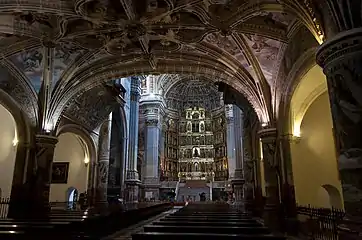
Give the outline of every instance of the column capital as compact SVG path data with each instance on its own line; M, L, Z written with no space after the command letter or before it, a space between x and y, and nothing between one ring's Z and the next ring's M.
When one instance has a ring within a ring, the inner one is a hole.
M159 120L157 119L146 119L145 124L146 122L146 126L158 126Z
M336 35L332 38L323 43L319 48L316 55L317 63L323 68L328 68L329 64L338 62L340 64L344 63L346 59L345 56L348 55L362 55L362 28L356 28L346 31L342 32Z
M45 135L39 134L35 136L35 141L37 145L41 145L46 147L47 146L55 146L58 142L58 138L54 136L49 135Z
M277 129L275 128L266 128L268 129L263 129L258 132L258 134L262 142L275 141L277 137Z
M151 113L157 113L161 115L165 115L165 105L163 101L163 99L154 99L152 100L142 97L140 104L140 108L142 109L144 114Z
M234 117L226 116L226 120L227 124L229 124L234 122Z
M301 138L302 137L295 136L292 134L284 134L286 135L281 135L280 138L282 140L284 140L290 143L291 143L295 144L300 142Z

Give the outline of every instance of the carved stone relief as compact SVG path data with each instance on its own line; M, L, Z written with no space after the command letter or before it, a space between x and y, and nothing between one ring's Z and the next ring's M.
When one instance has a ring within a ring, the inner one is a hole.
M91 130L95 129L103 120L107 118L115 106L118 104L114 95L111 94L107 88L103 86L99 86L88 91L82 94L76 99L69 103L64 113L68 117Z

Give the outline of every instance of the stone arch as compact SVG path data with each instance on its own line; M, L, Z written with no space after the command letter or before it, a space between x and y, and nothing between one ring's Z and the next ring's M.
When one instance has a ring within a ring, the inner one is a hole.
M74 202L75 200L76 202L79 197L79 193L77 188L70 186L66 191L65 201L68 209L73 209L75 205Z
M329 196L329 200L331 207L339 209L343 209L343 203L341 194L339 190L334 186L329 184L324 184L326 185L322 185L322 189L323 187L327 192Z
M308 71L316 65L316 61L315 56L316 48L311 48L298 58L298 59L293 65L292 69L289 72L286 78L284 88L281 89L282 93L278 115L278 120L279 126L283 133L293 133L293 125L291 120L290 115L291 102L293 94L295 90L300 83L302 79L308 72Z
M32 144L31 132L32 132L31 126L31 122L27 115L23 111L20 105L7 93L4 90L0 89L0 105L5 108L8 113L10 114L14 121L16 132L16 138L14 138L13 144L16 145L16 153L13 176L12 178L11 195L9 192L9 196L4 196L4 189L2 189L3 197L7 197L11 196L13 200L21 198L21 192L23 189L22 187L31 171L29 171L32 167L32 163L29 162L30 148L29 146Z
M201 75L215 81L223 82L232 87L237 91L244 95L258 114L258 117L264 122L268 121L269 117L268 110L264 108L262 98L253 84L238 74L237 69L233 70L212 59L204 60L201 58L193 59L181 58L179 56L169 56L169 60L161 59L158 63L157 68L153 69L149 64L142 59L137 62L127 63L104 63L93 71L87 70L78 74L70 81L74 84L68 83L68 87L61 92L62 96L57 99L63 99L52 106L53 117L53 121L58 121L61 113L70 99L102 83L115 79L131 76L141 76L141 75L166 73L173 74L188 74Z
M293 135L299 137L300 135L300 129L303 118L311 104L321 95L327 92L327 87L326 78L321 69L318 65L314 65L302 78L301 80L295 88L292 96L291 101L290 116L292 120L292 131Z
M81 144L85 147L87 152L88 152L89 161L88 180L88 187L87 185L88 190L94 189L96 185L95 181L96 171L95 167L97 160L97 146L93 139L89 134L89 132L80 126L76 124L65 124L58 127L56 134L58 137L62 134L67 133L72 133L76 135Z
M31 85L28 79L8 60L4 60L0 67L0 74L2 77L0 80L0 89L5 92L11 97L18 107L25 115L30 126L37 126L38 116L37 109L38 111L37 95L35 91Z
M326 80L321 68L315 64L307 70L295 87L290 98L289 109L289 121L293 136L290 146L291 164L295 189L295 194L297 202L302 205L306 205L310 204L319 207L330 207L330 202L326 200L332 188L330 187L324 190L320 187L329 185L341 190L341 184L339 178L335 151L333 127ZM308 178L304 177L308 174Z
M76 124L63 124L57 130L56 135L59 140L55 149L54 162L69 162L68 176L68 180L66 184L52 184L50 191L50 201L55 202L57 201L64 202L64 194L70 186L77 189L78 193L87 192L94 189L95 167L97 159L97 153L94 141L87 130ZM59 147L69 147L71 146L75 148L72 151L72 155L65 157L62 150L56 149ZM65 144L70 144L69 146Z

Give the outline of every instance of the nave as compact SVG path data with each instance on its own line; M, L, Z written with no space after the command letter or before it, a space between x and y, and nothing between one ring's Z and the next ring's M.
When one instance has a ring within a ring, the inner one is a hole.
M145 240L164 239L181 239L185 237L194 237L212 239L269 239L282 240L286 237L273 235L270 230L262 224L262 220L237 210L232 206L226 203L210 203L195 202L182 206L174 206L169 203L147 204L139 204L137 209L131 209L121 212L116 212L105 214L101 214L87 210L83 211L79 210L69 211L57 210L53 210L47 219L0 219L0 239L51 239L55 240L66 239L84 239L93 240L100 239L104 240L119 239ZM136 227L136 231L130 231ZM147 224L142 226L142 222Z
M96 208L90 208L86 210L74 210L52 209L47 217L37 216L15 218L0 218L0 239L19 240L25 240L32 239L45 240L49 239L56 240L73 240L77 239L98 240L115 233L115 232L128 227L141 221L167 211L170 207L170 203L139 203L132 205L125 205L123 209L109 209L101 211Z
M188 205L176 212L168 215L143 227L143 231L136 233L132 235L132 240L151 240L182 239L192 237L215 240L214 239L265 239L282 240L286 237L273 235L270 230L266 227L257 219L245 213L238 211L227 203L195 203L197 202L188 204Z

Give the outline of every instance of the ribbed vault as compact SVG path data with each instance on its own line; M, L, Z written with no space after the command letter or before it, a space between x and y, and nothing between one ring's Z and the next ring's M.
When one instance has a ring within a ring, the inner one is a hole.
M220 100L222 93L218 92L218 88L214 82L201 78L191 77L188 79L184 79L180 81L173 85L165 95L167 107L178 110L183 110L194 106L198 106L210 110L221 107Z
M0 5L0 49L4 60L1 64L12 70L22 82L30 83L35 93L39 94L41 117L39 124L56 123L71 100L110 80L121 77L152 74L196 74L210 79L215 82L224 82L246 97L263 122L273 122L276 99L279 95L275 93L278 89L281 66L286 57L285 50L296 32L303 26L321 43L323 32L308 1L279 0L187 0L183 1L165 0L150 0L146 1L126 0L88 0L62 1L61 5L47 1L29 0L25 5L10 1Z

